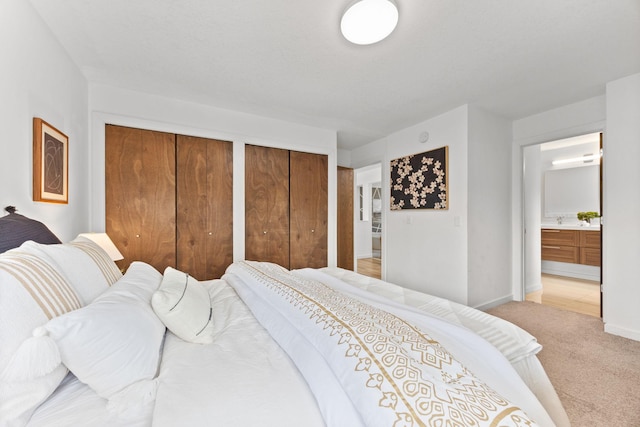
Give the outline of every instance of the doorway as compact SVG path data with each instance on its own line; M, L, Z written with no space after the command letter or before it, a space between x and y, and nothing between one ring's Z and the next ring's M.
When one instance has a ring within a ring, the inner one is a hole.
M381 163L360 168L355 170L357 215L355 219L354 234L356 257L356 271L361 274L380 279L382 275L383 237L383 217L382 176Z
M524 250L524 280L526 300L595 316L601 318L601 278L602 266L601 247L602 183L601 177L602 151L601 133L594 133L530 146L523 148ZM582 220L587 211L595 217L589 221Z

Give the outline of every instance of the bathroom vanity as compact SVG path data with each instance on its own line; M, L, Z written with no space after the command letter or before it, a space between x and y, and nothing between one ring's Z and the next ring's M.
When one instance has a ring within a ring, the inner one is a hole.
M544 225L541 231L541 252L542 260L576 264L580 264L600 267L601 263L601 239L599 227L586 227L567 225Z

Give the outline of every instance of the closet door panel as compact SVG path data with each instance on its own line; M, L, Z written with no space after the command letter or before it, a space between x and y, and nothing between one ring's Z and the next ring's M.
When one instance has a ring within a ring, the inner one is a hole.
M219 278L225 273L226 269L233 261L233 143L225 141L215 141L215 143L207 145L207 152L209 168L208 178L209 198L208 234L209 238L207 242L207 253L209 257L207 268L207 278Z
M123 256L123 260L117 262L120 268L126 269L133 260L140 259L141 249L140 239L134 236L139 233L142 220L140 211L137 207L141 196L142 184L142 141L138 130L107 125L105 129L105 200L106 232Z
M231 142L177 135L177 268L190 274L198 280L206 280L221 277L224 272L233 259L233 244L232 173L233 165L232 156L233 148Z
M175 241L175 138L173 134L107 125L106 130L105 158L106 162L106 204L107 232L125 258L120 264L121 268L126 268L132 262L138 260L148 263L160 271L169 266L174 266L176 261Z
M349 270L354 270L354 173L353 169L339 166L337 170L338 189L337 196L337 259L337 266Z
M273 262L289 269L289 152L285 150L251 145L245 145L245 259L252 260Z
M323 155L290 151L290 230L291 236L290 245L290 269L309 267L318 268L327 266L328 172L328 157Z

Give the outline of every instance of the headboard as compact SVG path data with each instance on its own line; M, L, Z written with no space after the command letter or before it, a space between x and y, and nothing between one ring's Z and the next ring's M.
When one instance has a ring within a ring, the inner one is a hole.
M13 206L7 206L4 210L9 214L0 218L0 253L18 247L25 241L30 240L44 244L56 244L61 243L60 239L51 232L47 226L40 222L16 213L17 209Z

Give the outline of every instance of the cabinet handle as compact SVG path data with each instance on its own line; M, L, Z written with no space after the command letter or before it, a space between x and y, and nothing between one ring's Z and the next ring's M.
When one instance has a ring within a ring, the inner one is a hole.
M267 232L266 230L262 232L264 233L262 234L265 234L266 236Z
M212 232L210 232L207 234L211 236L212 234Z
M544 229L543 228L542 232L551 233L559 233L560 231L560 230Z
M135 237L138 238L141 236L138 234L136 234Z
M314 233L315 231L316 230L312 229L311 232Z
M543 245L542 248L549 249L558 249L558 250L562 248L558 246L547 246Z

